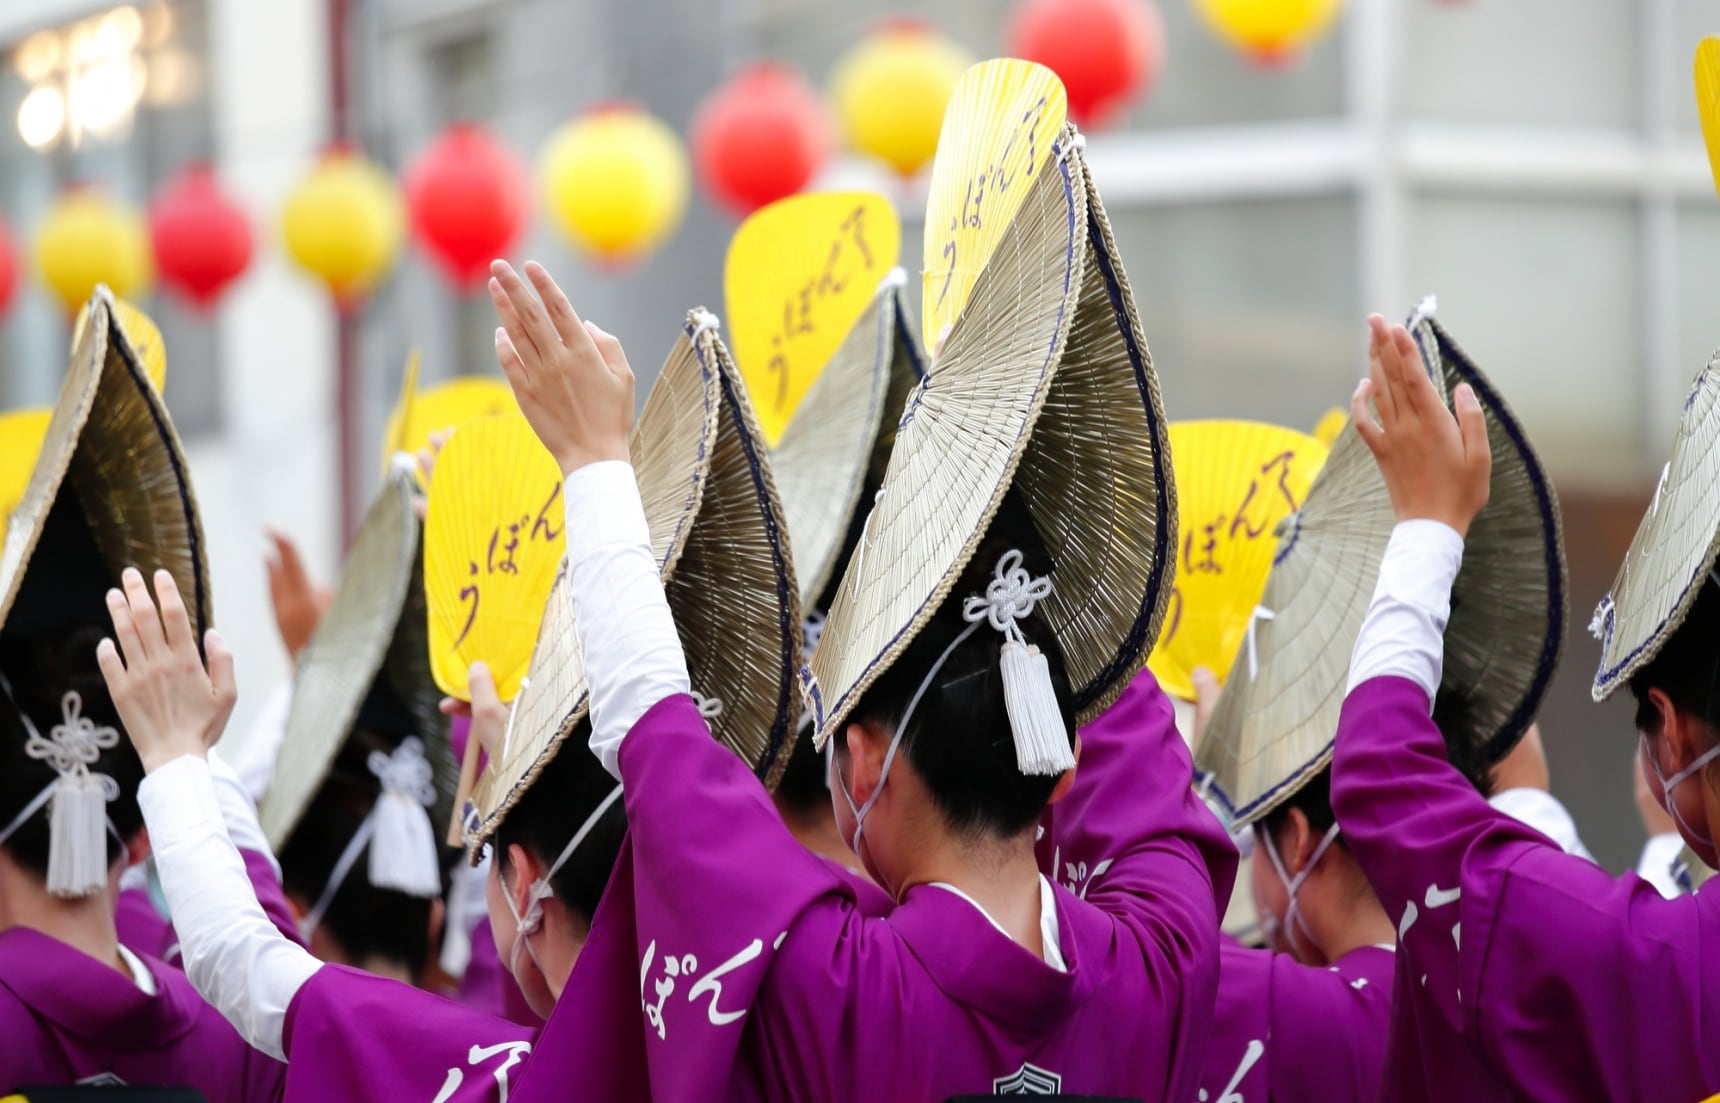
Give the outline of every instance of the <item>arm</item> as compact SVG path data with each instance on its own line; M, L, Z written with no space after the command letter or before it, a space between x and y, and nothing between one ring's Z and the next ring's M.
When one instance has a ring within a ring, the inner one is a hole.
M240 853L257 901L273 925L284 937L301 946L305 944L284 892L279 865L262 830L248 784L227 764L217 748L211 747L207 757L221 818L230 839Z
M172 911L187 975L199 992L228 1019L251 1046L284 1061L283 1028L287 1011L299 989L322 965L300 946L283 936L255 899L244 862L223 825L216 785L207 762L200 755L183 755L153 770L140 787L139 800L150 834L162 886Z
M609 773L620 781L619 762L622 739L652 707L669 696L689 694L690 682L679 638L666 601L639 493L630 464L612 461L587 465L566 476L563 489L567 520L568 599L573 603L590 692L592 750Z
M1069 890L1109 916L1138 943L1164 1020L1178 1024L1169 1052L1180 1055L1187 1068L1167 1070L1166 1085L1196 1083L1218 982L1218 929L1236 870L1237 854L1219 823L1192 789L1192 761L1188 747L1175 727L1173 708L1150 672L1142 669L1117 703L1081 731L1078 767L1069 793L1051 809L1048 837L1052 845L1054 874Z

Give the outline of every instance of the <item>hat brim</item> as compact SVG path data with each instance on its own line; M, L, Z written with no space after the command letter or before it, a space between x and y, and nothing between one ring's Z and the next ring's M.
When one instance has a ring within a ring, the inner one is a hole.
M1174 567L1175 491L1169 476L1169 439L1153 368L1108 225L1070 126L1037 176L955 323L936 364L909 400L878 501L838 590L805 681L820 747L945 602L1012 486L1021 496L1055 565L1053 591L1040 607L1064 652L1080 721L1105 709L1141 665L1162 616Z
M1596 702L1607 700L1656 657L1687 617L1720 554L1720 353L1695 378L1685 400L1672 453L1650 507L1639 526L1613 584L1597 610L1592 628L1602 643L1602 657L1591 691Z
M186 458L167 410L113 314L112 298L100 287L89 306L91 320L75 349L30 479L0 545L0 626L4 624L26 580L28 567L56 498L68 487L76 494L90 531L115 583L126 567L135 566L147 576L159 569L169 570L178 586L199 641L213 620L205 542Z

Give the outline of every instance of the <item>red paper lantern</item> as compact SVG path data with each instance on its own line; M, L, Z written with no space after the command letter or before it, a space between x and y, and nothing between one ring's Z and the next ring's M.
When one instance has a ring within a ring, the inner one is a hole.
M692 151L700 182L717 200L742 216L802 189L835 149L835 127L821 94L792 68L768 61L747 67L712 92L699 107L692 124Z
M1159 12L1150 0L1025 0L1016 8L1008 31L1009 53L1046 66L1058 75L1065 87L1072 116L1083 125L1100 125L1149 87L1163 64L1164 32Z
M530 194L526 170L517 158L475 124L455 124L444 131L411 165L404 178L404 191L411 224L418 240L447 275L461 288L474 288L487 273L492 260L508 253L523 234L529 213Z
M16 242L9 227L4 221L0 219L0 316L4 316L16 287L19 267Z
M250 220L238 204L223 192L209 164L191 165L159 191L148 212L149 230L158 271L165 282L202 308L211 309L227 286L247 269L253 255L254 244Z

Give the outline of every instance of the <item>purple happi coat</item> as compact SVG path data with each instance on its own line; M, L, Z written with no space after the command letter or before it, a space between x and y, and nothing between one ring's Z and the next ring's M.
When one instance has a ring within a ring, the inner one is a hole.
M1343 706L1333 765L1332 800L1348 844L1400 932L1383 1099L1387 1100L1687 1101L1692 1103L1720 1091L1720 897L1719 891L1667 900L1634 873L1615 879L1588 861L1566 854L1538 832L1495 810L1448 763L1426 692L1407 678L1377 677L1353 690Z
M504 1103L534 1045L537 1029L482 1013L404 983L342 966L325 964L298 990L287 1010L282 1040L288 1066L285 1100L306 1103L361 1103L383 1100L421 1103Z
M1183 1103L1194 1098L1216 988L1218 915L1234 874L1235 851L1190 789L1191 763L1166 700L1149 674L1142 673L1117 705L1083 733L1081 770L1058 816L1071 816L1071 841L1104 869L1079 896L1060 886L1055 898L1067 974L1011 941L971 904L936 886L919 885L883 920L863 916L860 888L795 842L756 779L733 754L715 743L690 697L659 701L624 740L620 757L631 833L584 952L513 1098L517 1101L587 1098L695 1102L702 1100L939 1100L962 1093L1020 1090L1110 1094Z
M159 991L149 996L130 977L74 948L34 930L20 927L0 932L0 1096L25 1088L88 1083L199 1089L212 1103L263 1103L280 1097L286 1068L249 1047L215 1009L205 1004L179 970L143 957Z
M156 958L181 969L177 935L170 922L156 907L148 891L141 889L125 889L118 896L115 918L119 942L136 953ZM268 857L256 851L241 849L240 853L257 898L265 913L278 930L295 944L305 945L279 879Z
M1326 968L1299 964L1290 955L1243 947L1228 941L1220 949L1219 991L1196 1103L1373 1103L1378 1097L1386 1046L1395 954L1390 947L1368 946L1351 951Z

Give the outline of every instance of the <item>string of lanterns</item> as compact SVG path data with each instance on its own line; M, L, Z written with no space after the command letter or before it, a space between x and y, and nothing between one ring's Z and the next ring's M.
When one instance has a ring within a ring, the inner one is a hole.
M921 172L933 158L947 100L973 56L926 22L898 19L886 21L852 47L830 74L829 101L798 69L773 61L745 66L708 94L690 121L690 153L672 127L634 103L602 103L579 114L549 136L537 154L536 186L545 212L573 249L606 269L634 265L673 235L686 211L693 177L714 201L738 217L805 188L841 146L875 159L906 178ZM356 308L385 279L410 234L456 289L478 287L492 257L508 254L526 232L533 208L533 180L524 162L478 124L458 123L447 128L412 160L398 182L354 147L329 147L289 195L278 217L285 252L345 309ZM32 235L35 271L70 313L103 282L120 295L138 296L156 279L200 309L210 309L249 266L256 252L252 222L206 164L189 166L159 191L144 216L89 186L76 186L61 194ZM1073 116L1087 128L1103 127L1147 93L1164 62L1164 30L1153 0L1019 0L1005 29L1005 53L1044 63L1064 80ZM1190 0L1212 31L1256 62L1275 65L1300 51L1334 21L1344 0ZM4 312L22 276L13 233L0 221L0 315Z

